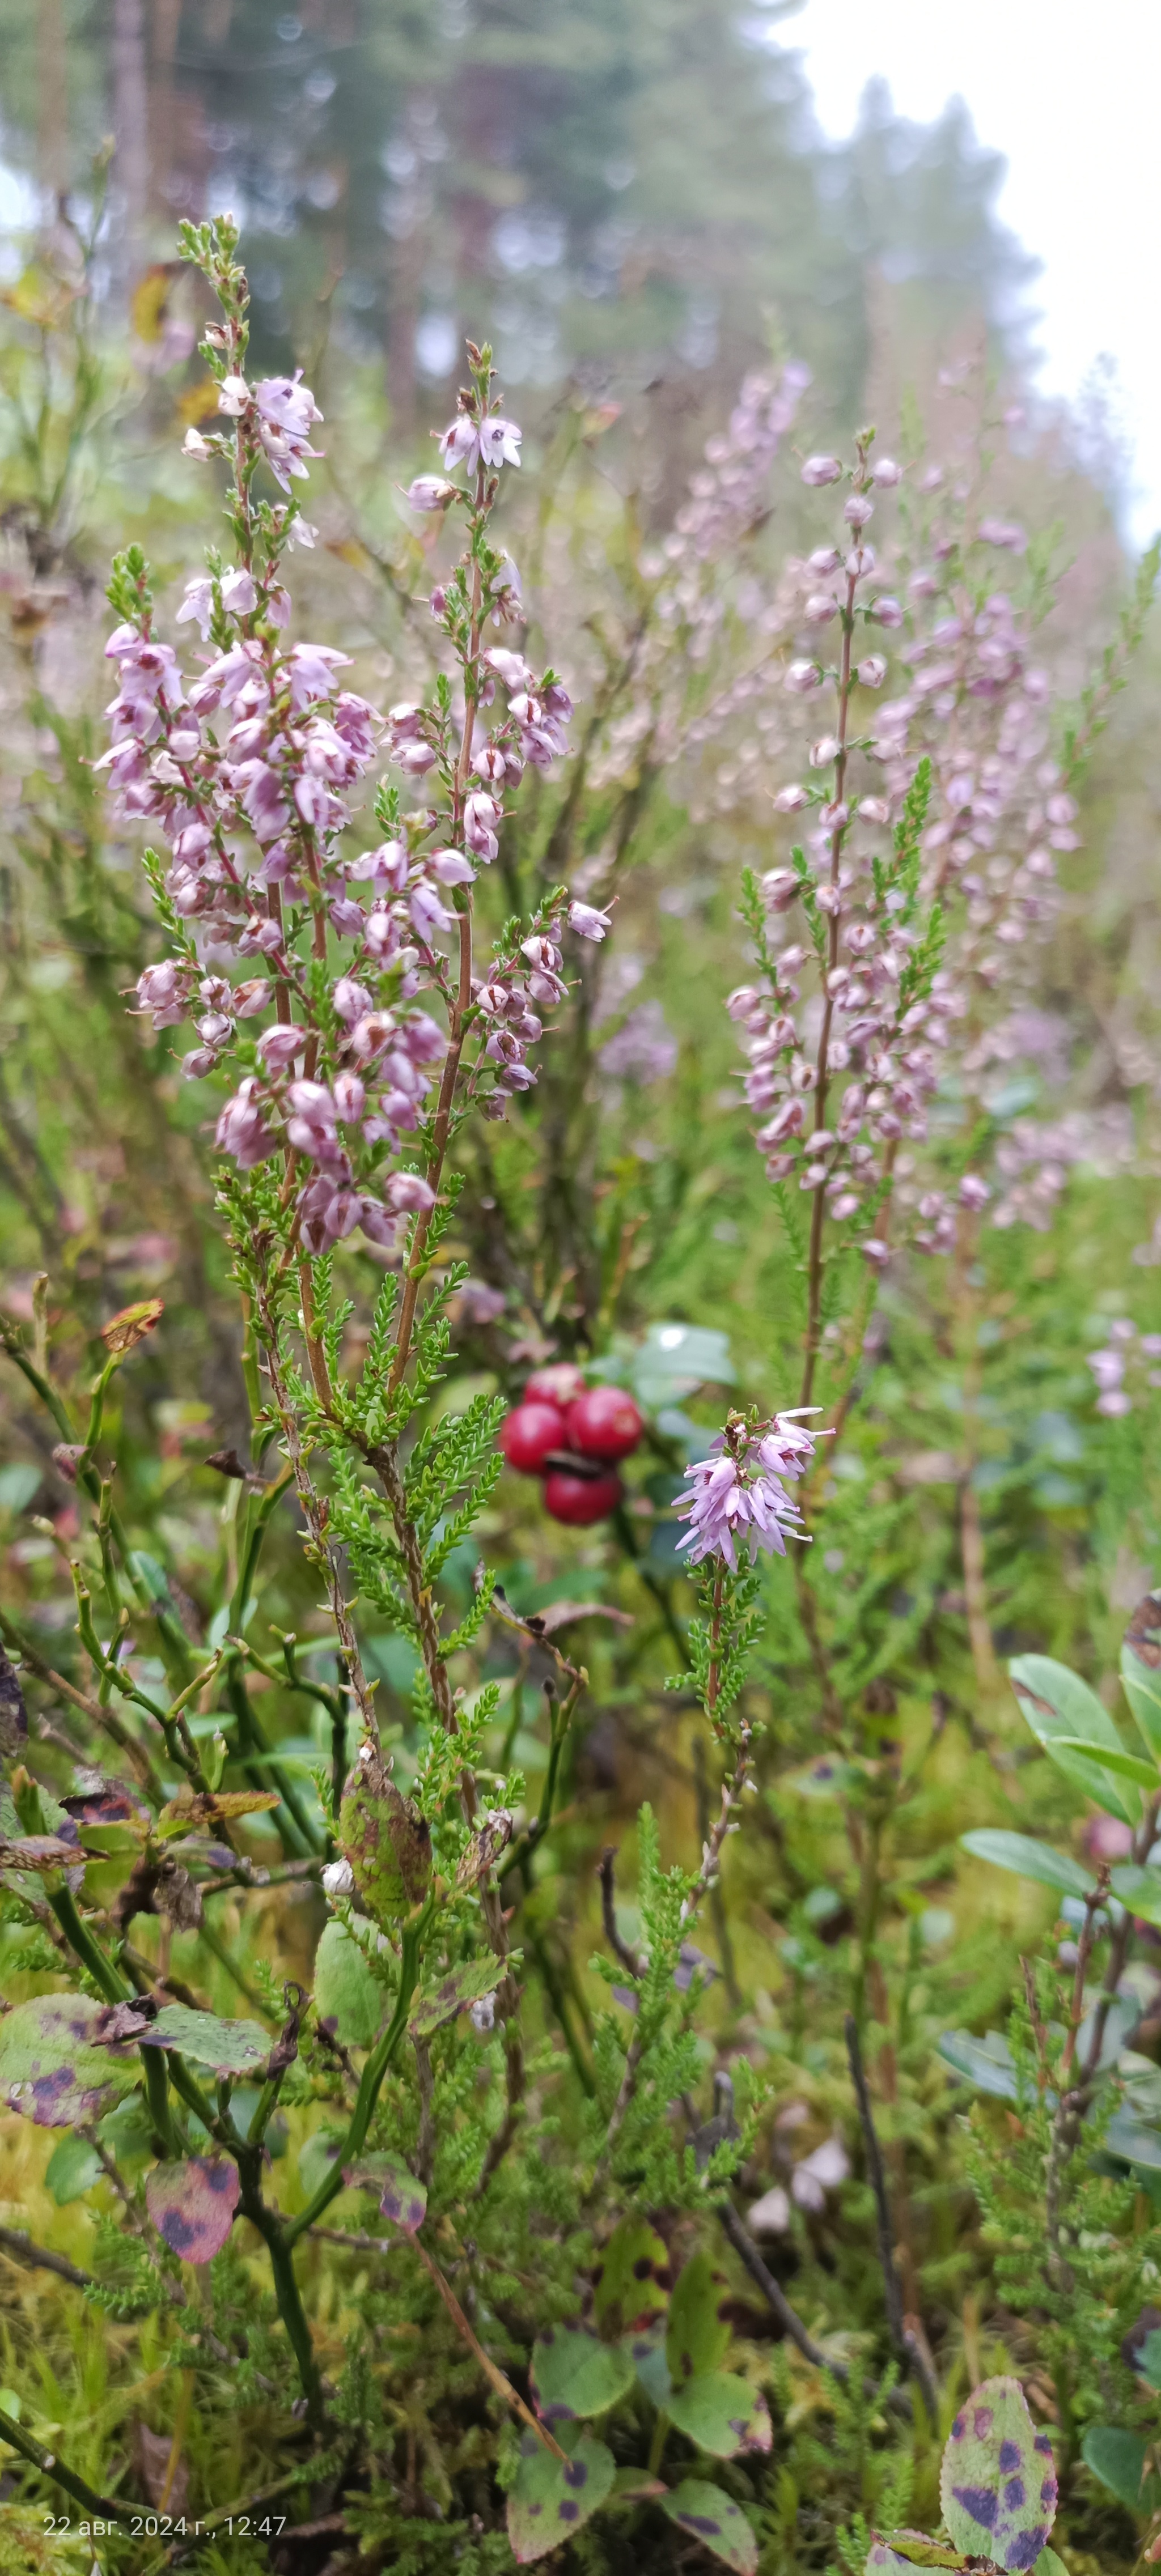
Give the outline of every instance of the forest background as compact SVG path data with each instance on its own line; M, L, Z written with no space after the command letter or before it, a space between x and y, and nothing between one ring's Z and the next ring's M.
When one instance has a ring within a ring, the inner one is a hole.
M429 463L458 382L464 334L491 339L507 405L525 425L518 525L526 593L554 636L571 618L585 658L563 672L583 712L611 684L630 548L665 535L748 370L797 360L811 371L793 447L847 451L855 428L939 458L969 437L993 451L996 502L1030 532L1020 578L1041 620L1063 703L1077 701L1115 632L1135 571L1117 535L1123 461L1097 394L1073 413L1038 405L1029 380L1034 274L994 214L1001 171L954 107L933 128L901 122L874 89L850 143L823 143L791 52L793 21L706 0L342 0L290 14L249 0L6 0L1 578L0 1308L79 1386L101 1324L137 1299L164 1311L109 1418L138 1545L188 1636L218 1644L207 1615L212 1569L228 1554L239 1494L205 1461L250 1444L235 1302L214 1205L214 1128L166 1033L144 1036L122 999L156 951L133 837L111 822L89 764L102 747L106 559L139 542L172 598L202 562L204 492L180 448L183 429L205 427L204 316L173 256L178 219L230 207L242 226L257 374L302 366L326 419L295 576L311 634L352 651L377 705L411 695L427 658L424 553L400 490ZM1104 1847L1073 1786L1036 1755L1005 1677L1012 1656L1051 1655L1116 1707L1120 1637L1158 1564L1157 1376L1135 1338L1159 1327L1155 632L1149 624L1081 783L1061 903L990 1074L982 1111L1017 1194L1032 1171L1059 1173L948 1285L936 1265L902 1254L881 1287L868 1384L828 1498L811 1571L842 1678L851 1835L817 1773L818 1683L787 1567L765 1577L755 1697L769 1723L748 1831L700 1928L717 1973L703 2041L708 2110L715 2067L740 2050L770 2078L747 2173L755 2196L787 2203L766 2244L801 2309L859 2355L879 2326L871 2205L843 2015L853 2009L872 2065L909 2305L936 2346L945 2390L1013 2366L1062 2441L1071 2498L1061 2552L1071 2573L1133 2567L1161 2491L1141 2483L1156 2399L1125 2354L1153 2263L1159 2149L1111 2164L1131 2266L1096 2259L1083 2333L996 2254L1029 2227L1030 2179L996 2182L1016 2129L1010 2059L992 2084L965 2033L996 2057L1024 1955L1065 1964L1075 1928L1052 1895L963 1855L966 1828L1038 1829L1092 1859ZM570 1749L564 1820L526 1904L528 1949L583 2058L603 1990L587 1965L601 1933L602 1850L618 1846L616 1919L639 1938L636 1819L646 1799L667 1858L694 1860L716 1792L689 1697L664 1696L692 1605L671 1509L686 1458L727 1400L763 1411L797 1401L799 1247L754 1156L725 996L751 970L738 888L787 853L766 778L769 741L736 705L699 736L690 701L674 756L660 759L631 708L583 790L540 818L570 845L570 885L603 901L615 884L617 936L554 1041L536 1090L470 1168L454 1246L471 1266L457 1309L449 1408L559 1357L600 1360L636 1388L653 1444L614 1526L571 1533L509 1477L478 1524L515 1613L589 1604L565 1624L589 1674ZM112 2453L151 2497L246 2495L260 2481L261 2412L191 2419L178 2374L20 2253L31 2238L88 2273L104 2222L100 2192L61 2197L44 2180L51 2141L15 2114L0 2120L5 2405L107 2483ZM863 2563L868 2523L933 2518L930 2461L917 2434L911 2495L899 2484L897 2428L854 2401L835 2431L815 2377L780 2382L773 2475L756 2514L764 2573ZM10 1368L1 1389L3 1607L51 1666L78 1671L68 1554L78 1536L53 1429ZM174 1934L172 1959L223 2011L254 1985L257 1960L307 1975L321 1921L316 1870L265 1905L228 1895L203 1934ZM424 2555L424 2495L451 2510L436 2434L418 2405L399 2439L409 2505L366 2507L372 2564L441 2563ZM292 1517L269 1544L271 1633L328 1638ZM806 549L817 533L791 453L749 533L759 564ZM534 1801L548 1760L535 1660L495 1665ZM399 1636L369 1640L380 1714L409 1750L415 1655ZM286 1779L318 1760L321 1739L274 1671L266 1701ZM1155 2061L1157 1936L1146 1930L1124 2038L1139 2066ZM4 1899L4 1992L10 2002L43 1990L19 1900ZM364 1350L379 1275L371 1253L351 1254L351 1352ZM734 2326L764 2356L785 2354L741 2273ZM22 2527L14 2562L73 2570L78 2546ZM36 1699L46 1780L69 1750L52 1692ZM334 2537L285 2565L346 2567ZM219 2541L229 2576L269 2556ZM282 2176L311 2132L294 2111Z

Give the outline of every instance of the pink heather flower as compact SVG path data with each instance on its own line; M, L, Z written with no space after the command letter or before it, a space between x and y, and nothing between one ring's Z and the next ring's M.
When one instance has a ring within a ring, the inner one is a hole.
M498 843L495 827L502 818L502 808L486 791L469 795L465 802L463 824L465 840L476 856L488 862L497 857Z
M687 1488L677 1499L677 1515L691 1524L679 1547L688 1550L691 1565L719 1555L732 1570L737 1571L736 1541L742 1541L756 1558L759 1552L785 1554L787 1534L801 1535L801 1509L786 1488L786 1479L798 1479L813 1458L816 1436L797 1415L820 1410L814 1406L778 1415L763 1431L750 1432L739 1422L715 1438L709 1456L689 1468Z
M808 659L799 659L791 662L784 673L784 687L793 694L807 694L822 685L824 675L818 663Z
M979 1211L987 1204L991 1196L990 1186L978 1175L968 1173L961 1179L959 1190L959 1200L961 1205L974 1211Z
M292 711L299 713L316 699L332 697L335 690L334 673L340 668L349 666L352 658L338 649L297 642L291 649L287 665L283 666L290 678Z
M436 475L421 475L413 479L405 494L406 501L411 508L421 512L431 512L444 509L459 496L460 487Z
M881 686L887 674L887 661L883 655L871 655L863 659L857 666L857 676L860 683L866 687L877 688Z
M569 906L567 917L568 925L576 934L587 940L598 943L602 942L612 925L611 913L587 905L574 899Z
M246 1077L240 1086L237 1094L225 1105L217 1122L216 1141L219 1148L233 1158L242 1170L253 1168L275 1151L276 1139L265 1126L262 1110L255 1096L258 1087L254 1077Z
M136 989L139 1008L142 1013L152 1012L155 1031L178 1024L187 1014L188 1002L183 972L173 960L166 960L146 968L138 980Z
M806 460L801 469L801 480L810 487L818 487L833 484L842 478L843 468L840 459L830 455L813 455Z
M436 1204L436 1194L424 1177L418 1173L398 1172L390 1176L386 1185L385 1198L392 1212L427 1212Z
M1095 1409L1097 1413L1108 1418L1118 1418L1129 1414L1132 1409L1131 1398L1122 1390L1110 1390L1098 1395Z
M418 935L425 943L429 944L434 932L452 929L454 918L440 901L433 887L420 880L411 888L409 896L409 910L411 921Z
M1019 524L1006 522L996 518L986 517L979 522L977 533L979 541L1006 550L1022 554L1027 548L1027 535Z
M323 417L310 390L300 383L301 370L292 378L284 377L261 380L254 395L260 438L270 468L283 491L290 492L290 477L306 478L307 468L304 459L320 453L308 444L310 427Z
M483 657L484 662L509 690L523 690L527 688L531 675L528 665L522 656L506 648L495 647L487 651Z
M197 461L208 461L214 451L201 434L192 426L187 429L181 453Z
M872 481L883 489L898 485L903 479L903 468L893 459L881 456L872 466Z
M866 495L857 493L850 496L844 506L844 520L853 528L857 530L868 524L874 513L874 505Z
M184 601L176 613L176 624L196 619L203 641L209 638L213 600L213 585L211 579L207 576L191 578L187 585Z
M870 602L866 612L869 619L873 619L885 628L896 629L903 625L903 611L898 600L889 595L881 595Z
M269 1072L277 1072L289 1066L303 1049L306 1042L307 1031L296 1024L276 1022L262 1034L258 1041L258 1050Z
M497 415L490 415L482 423L476 423L466 414L461 414L441 436L438 443L444 463L450 468L460 463L472 471L481 461L486 468L498 468L507 462L519 468L522 433L517 425Z
M477 873L464 853L448 849L428 854L425 864L432 875L444 886L453 887L460 884L475 882Z
M219 412L230 418L241 418L248 408L251 400L250 389L243 375L233 374L227 376L220 384L218 390L218 404Z
M773 799L774 810L781 813L789 813L801 810L810 803L809 791L799 783L791 783L776 793Z

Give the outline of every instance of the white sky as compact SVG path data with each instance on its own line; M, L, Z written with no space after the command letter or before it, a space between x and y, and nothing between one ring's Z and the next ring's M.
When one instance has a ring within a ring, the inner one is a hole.
M1002 219L1044 266L1029 295L1042 362L1038 381L1045 394L1074 398L1095 361L1106 351L1116 360L1124 428L1135 459L1130 534L1140 544L1161 524L1161 338L1157 275L1161 187L1161 0L1104 0L1100 8L1070 0L851 0L805 0L801 9L777 22L776 42L801 51L823 130L836 139L850 134L867 79L882 74L902 115L927 123L957 93L965 101L980 141L1004 154L1009 168L998 207Z

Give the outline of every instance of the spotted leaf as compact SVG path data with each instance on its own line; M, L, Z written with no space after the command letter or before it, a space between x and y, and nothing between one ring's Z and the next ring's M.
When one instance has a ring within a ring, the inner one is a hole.
M672 2280L668 2250L664 2242L647 2221L626 2218L616 2227L604 2250L594 2274L595 2291L594 2310L600 2332L613 2336L628 2334L634 2327L644 2329L649 2321L666 2310Z
M357 2163L344 2168L344 2179L347 2184L375 2190L379 2195L381 2213L408 2236L415 2236L426 2214L427 2194L425 2186L417 2180L402 2160L388 2153L376 2152L359 2159Z
M731 2341L731 2324L720 2312L729 2292L723 2276L714 2272L708 2254L699 2251L687 2262L678 2278L670 2304L665 2355L674 2386L718 2370Z
M506 1972L507 1963L488 1958L470 1962L450 1972L435 1985L422 1989L411 2010L409 2027L416 2038L425 2038L482 1998L496 1989Z
M603 2415L623 2398L634 2383L634 2365L622 2346L604 2344L589 2329L575 2325L550 2328L535 2342L532 2359L532 2392L539 2413L548 2424Z
M0 2020L0 2100L41 2126L68 2128L99 2117L114 2106L137 2082L140 2065L132 2048L97 2046L105 2008L85 1995L46 1994L18 2005Z
M163 2006L145 2035L146 2044L175 2050L223 2078L251 2073L269 2058L273 2044L269 2033L250 2020L229 2021L181 2004Z
M582 2437L570 2458L558 2459L528 2435L507 2505L507 2527L516 2563L523 2566L549 2554L591 2518L611 2492L615 2474L614 2457L603 2443Z
M151 2222L173 2252L192 2265L206 2264L219 2252L229 2236L241 2189L237 2167L226 2159L193 2157L156 2166L146 2178L146 2202Z
M986 2558L1013 2576L1034 2569L1048 2541L1056 2512L1057 2483L1049 2437L1035 2428L1019 2383L1006 2375L986 2381L972 2393L952 2424L941 2469L941 2502L946 2527L954 2545L969 2555Z
M739 2576L752 2576L757 2566L758 2550L754 2531L738 2505L711 2483L687 2478L662 2499L662 2509L679 2528L697 2540Z
M719 2458L729 2458L741 2453L768 2453L772 2446L772 2425L765 2398L737 2374L714 2371L689 2380L672 2392L666 2406L674 2425L701 2449Z
M142 1339L156 1328L164 1311L163 1300L152 1298L131 1305L121 1310L102 1327L100 1337L110 1355L120 1357L133 1350Z
M346 1782L340 1807L340 1838L358 1889L372 1915L381 1927L400 1920L426 1895L431 1873L431 1838L429 1825L411 1799L404 1797L396 1786L377 1747L365 1744Z

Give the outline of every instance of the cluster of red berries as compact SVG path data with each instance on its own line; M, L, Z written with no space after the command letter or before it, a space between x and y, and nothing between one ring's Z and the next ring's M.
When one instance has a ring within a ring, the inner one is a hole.
M586 1527L608 1516L622 1499L623 1487L615 1465L637 1448L644 1428L642 1413L628 1392L609 1384L588 1387L580 1369L566 1362L535 1371L528 1380L520 1403L506 1416L498 1442L509 1465L521 1473L543 1476L545 1508L561 1523Z

